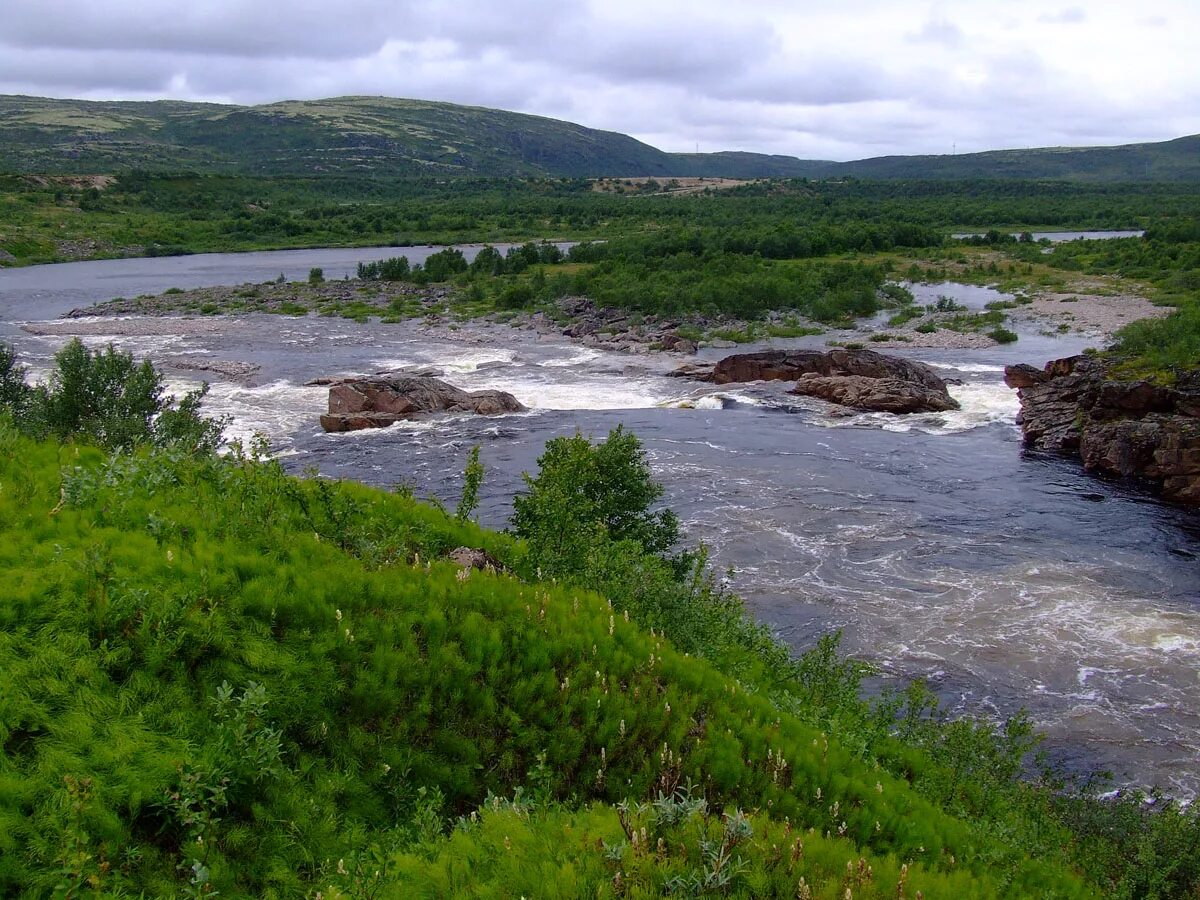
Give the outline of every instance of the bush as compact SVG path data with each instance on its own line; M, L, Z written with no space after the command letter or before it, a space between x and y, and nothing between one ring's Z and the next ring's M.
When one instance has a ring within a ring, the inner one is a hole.
M989 337L998 343L1005 344L1016 342L1019 336L1014 332L1003 327L997 327L987 333Z
M111 344L105 350L91 351L75 338L55 355L55 366L47 383L30 389L23 386L23 370L16 366L10 349L0 351L0 402L9 409L15 421L29 433L64 440L84 440L108 449L127 449L144 444L178 447L193 452L210 452L220 444L223 424L200 415L200 405L208 386L187 393L178 401L163 394L162 377L147 360L136 364L131 355L116 350Z
M22 419L32 391L25 381L26 369L18 363L14 352L10 346L0 344L0 408L7 408L14 419Z
M325 280L323 269L319 267L314 267L310 269L308 276L308 283L312 285L322 284Z
M646 457L636 436L619 426L603 441L594 445L580 433L550 440L538 461L539 471L536 477L525 476L528 493L514 497L513 531L529 543L531 563L547 575L575 575L584 569L584 559L597 541L632 542L647 554L664 556L678 541L678 520L670 510L651 512L651 507L663 497L663 487L652 479Z

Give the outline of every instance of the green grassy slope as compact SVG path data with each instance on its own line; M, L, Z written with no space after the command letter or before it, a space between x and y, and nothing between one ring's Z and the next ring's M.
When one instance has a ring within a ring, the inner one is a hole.
M271 463L136 454L107 457L94 450L32 442L0 427L0 895L200 896L465 896L660 896L672 880L730 876L728 896L896 897L1097 896L1067 864L1069 841L982 810L968 820L952 814L916 786L937 765L926 753L885 741L885 755L874 759L627 621L594 593L500 575L461 571L440 557L457 544L480 546L519 566L522 546L405 498L353 485L290 479ZM705 809L678 799L650 808L622 807L690 783ZM735 806L752 813L747 826L718 814Z
M24 173L103 173L138 167L160 170L276 175L333 172L385 175L594 176L855 177L920 179L1037 178L1105 181L1200 181L1200 137L1120 147L1012 150L951 156L884 157L842 164L744 152L672 155L624 135L537 116L439 102L373 97L346 97L309 101L292 101L249 107L170 101L144 102L63 100L0 95L0 171Z

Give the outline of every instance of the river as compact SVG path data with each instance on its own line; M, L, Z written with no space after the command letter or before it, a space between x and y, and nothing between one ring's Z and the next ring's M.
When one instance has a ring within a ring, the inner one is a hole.
M954 711L1003 716L1025 706L1047 735L1051 757L1075 769L1111 768L1122 783L1157 784L1172 795L1194 797L1200 783L1200 517L1131 488L1086 477L1075 462L1022 451L1015 396L1001 382L1004 363L1043 361L1082 350L1088 338L1023 332L1017 344L983 350L906 350L963 383L951 388L963 410L931 415L837 414L818 401L788 395L783 384L713 387L665 377L678 359L608 353L504 326L468 325L456 330L263 315L232 319L83 321L89 344L114 343L163 364L198 359L256 363L260 368L249 380L213 382L208 409L234 418L232 436L266 432L287 467L388 486L402 483L454 503L469 448L479 443L487 473L480 512L483 522L500 527L546 439L577 430L598 437L623 423L640 437L690 540L708 543L718 570L734 567L733 583L755 614L800 650L830 628L843 628L846 649L877 664L885 678L923 676ZM406 252L415 262L433 248L384 248L231 254L76 263L0 271L0 334L40 371L67 336L30 334L21 327L97 300L179 288L305 276L313 265L338 278L360 261ZM327 390L303 385L314 377L420 364L437 366L459 387L509 389L531 411L499 419L445 417L368 432L326 436L316 424ZM931 289L975 308L998 296L986 289L943 284ZM774 346L823 346L826 336L774 342Z

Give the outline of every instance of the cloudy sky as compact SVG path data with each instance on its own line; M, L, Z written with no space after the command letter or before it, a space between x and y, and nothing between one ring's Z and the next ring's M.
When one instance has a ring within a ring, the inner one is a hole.
M518 0L186 0L0 0L0 92L99 99L182 98L244 103L363 94L445 100L536 113L631 134L669 151L743 149L813 158L846 159L893 153L946 153L1006 147L1122 143L1200 133L1200 3L1195 0L1039 0L829 0L605 0L598 2Z

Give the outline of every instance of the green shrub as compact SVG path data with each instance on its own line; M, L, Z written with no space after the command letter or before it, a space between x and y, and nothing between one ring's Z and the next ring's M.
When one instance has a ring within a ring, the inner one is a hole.
M619 426L603 441L594 445L580 433L550 440L538 462L538 475L525 477L527 492L514 498L513 531L530 545L530 563L549 576L567 575L583 571L584 560L597 541L632 542L648 554L665 555L678 541L678 520L670 510L651 511L651 507L663 497L663 487L652 479L646 457L636 436Z
M1006 344L1016 342L1019 336L1014 332L1003 327L997 327L987 333L990 338L1000 344Z
M82 439L109 449L129 449L145 443L179 447L192 452L209 452L219 445L223 423L202 417L199 408L208 386L187 393L179 400L164 396L161 376L147 360L136 364L131 355L117 351L113 346L91 352L76 338L55 354L55 365L46 384L25 388L22 372L9 348L0 348L0 405L7 406L15 421L28 432L61 440Z

